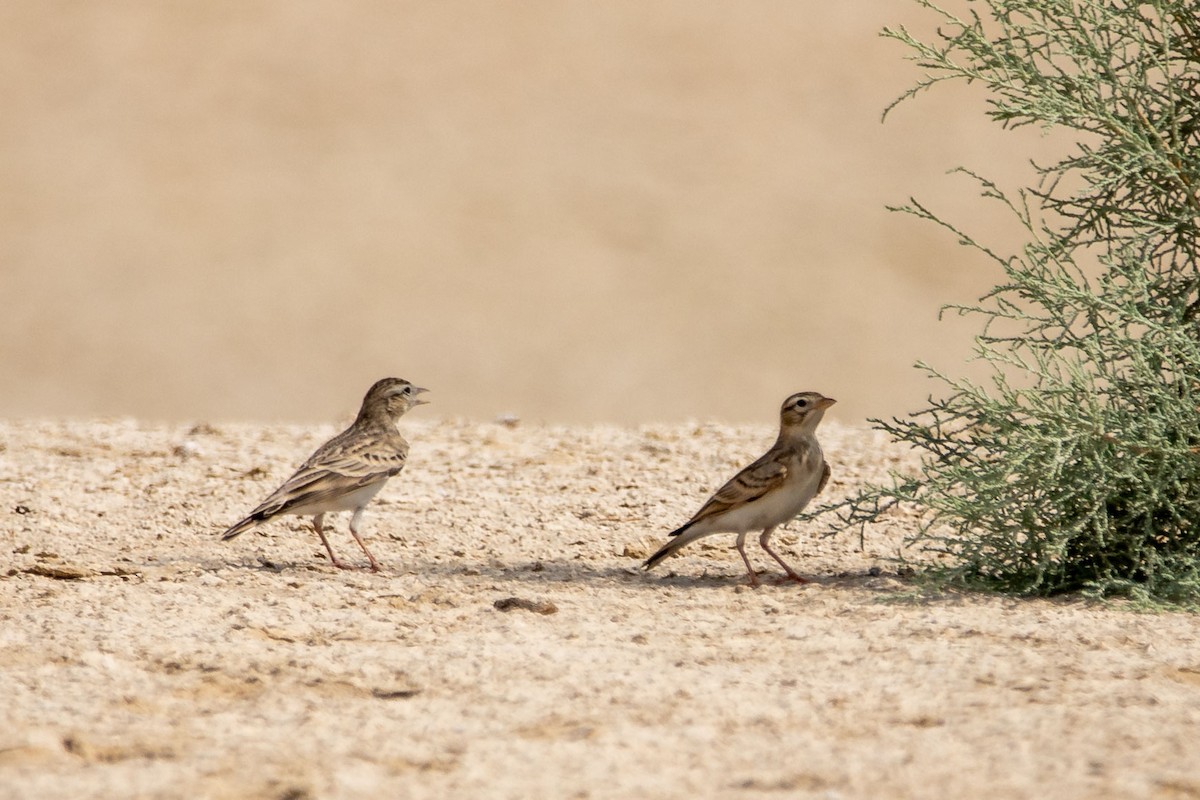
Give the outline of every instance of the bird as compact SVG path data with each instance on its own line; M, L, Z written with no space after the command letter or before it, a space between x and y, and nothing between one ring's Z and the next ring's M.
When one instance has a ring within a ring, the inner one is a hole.
M384 378L372 385L365 395L356 418L348 428L319 447L291 476L248 515L222 533L220 539L225 542L280 515L312 515L312 525L328 553L333 566L342 569L353 569L337 559L324 531L324 515L331 512L353 511L349 526L350 532L369 560L371 572L379 572L379 565L360 536L359 526L365 507L390 478L400 473L406 463L409 446L394 423L410 409L428 402L417 397L428 390L399 378Z
M780 432L774 445L761 457L743 469L716 492L687 523L669 534L673 538L646 561L643 568L649 570L668 556L697 540L718 533L738 533L736 547L748 571L750 585L758 586L758 578L746 554L744 546L747 532L760 529L759 543L784 569L788 579L800 583L808 583L770 547L769 540L777 526L793 519L828 483L831 473L815 434L826 410L837 401L816 392L799 392L788 397L780 408Z

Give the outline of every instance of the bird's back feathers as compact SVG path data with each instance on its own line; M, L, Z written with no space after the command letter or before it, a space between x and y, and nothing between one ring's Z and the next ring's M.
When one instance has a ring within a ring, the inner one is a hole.
M695 541L715 533L728 532L740 533L753 529L764 529L787 521L800 511L827 483L830 470L815 439L810 437L800 443L779 441L768 452L741 471L719 489L687 523L669 534L671 539L645 562L645 568L649 570L666 557ZM814 470L819 470L820 478L816 486L804 479L805 474L815 477ZM817 458L819 466L811 462Z
M674 538L702 521L716 517L738 507L752 502L783 485L789 473L787 462L788 452L773 448L741 471L720 488L685 525L670 534Z
M304 514L354 509L370 500L386 480L402 471L407 459L408 444L396 429L381 426L372 430L351 427L321 446L289 478L246 517L225 531L221 540L231 539L265 521L282 514Z

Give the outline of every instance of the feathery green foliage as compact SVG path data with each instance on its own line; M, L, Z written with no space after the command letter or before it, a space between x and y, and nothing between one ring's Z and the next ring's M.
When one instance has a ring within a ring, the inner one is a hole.
M1005 127L1033 125L1076 132L1071 154L1051 165L1036 166L1040 180L1012 197L978 174L966 173L1028 233L1020 253L999 254L914 200L902 210L947 228L964 244L989 256L1003 271L1005 280L975 305L953 310L981 318L976 355L990 366L990 379L983 384L957 379L918 364L945 386L945 396L909 418L873 422L898 442L916 447L922 456L921 475L893 477L892 485L871 486L834 507L841 529L876 522L895 503L913 504L923 515L915 544L944 556L935 577L962 585L1031 594L1074 591L1194 604L1200 601L1200 277L1196 230L1200 219L1200 8L1196 0L994 0L968 4L969 13L960 17L925 0L916 1L941 18L936 42L922 42L902 28L882 32L905 45L926 76L896 103L950 79L982 84L988 94L989 116Z

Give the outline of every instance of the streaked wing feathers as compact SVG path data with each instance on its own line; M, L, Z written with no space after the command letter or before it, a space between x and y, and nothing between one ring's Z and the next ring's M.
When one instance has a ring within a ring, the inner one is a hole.
M772 450L740 472L718 490L687 524L674 533L677 534L692 525L707 518L718 515L759 498L782 485L788 476L788 467L783 459L782 454Z
M336 438L315 452L297 471L297 476L309 469L329 471L349 477L384 476L393 476L403 469L407 460L408 444L398 435L384 437Z
M407 453L402 451L385 452L374 450L368 450L360 453L345 452L302 467L298 473L308 470L321 471L338 474L350 478L365 478L374 479L393 476L401 471L406 463Z
M377 482L383 476L347 476L323 470L305 470L293 476L267 498L255 513L265 512L267 517L286 512L293 508L315 505L339 498L367 485Z
M366 486L388 479L401 471L406 464L408 444L397 434L392 436L337 437L318 450L253 512L268 517L285 512L292 508L314 505L346 495Z

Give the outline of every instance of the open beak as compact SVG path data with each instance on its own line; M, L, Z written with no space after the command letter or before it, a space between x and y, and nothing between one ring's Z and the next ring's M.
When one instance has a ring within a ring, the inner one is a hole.
M413 388L414 398L413 405L429 404L429 400L416 399L415 395L419 395L428 391L428 389L414 386Z

